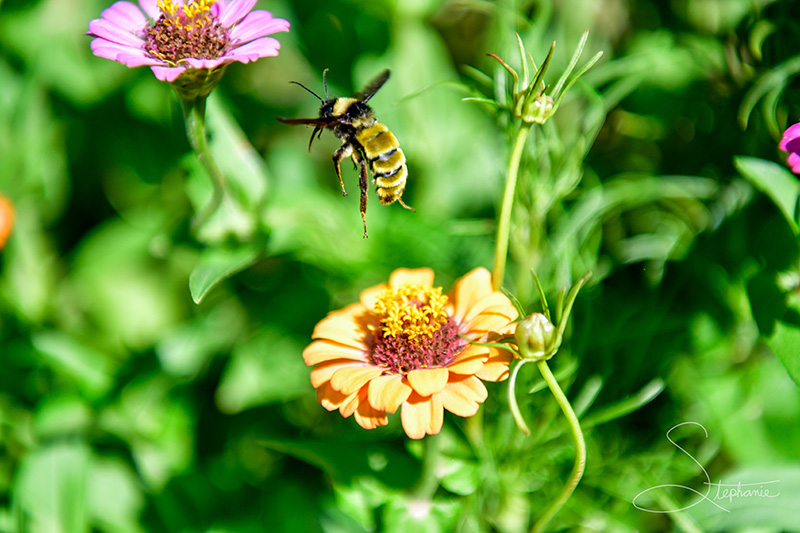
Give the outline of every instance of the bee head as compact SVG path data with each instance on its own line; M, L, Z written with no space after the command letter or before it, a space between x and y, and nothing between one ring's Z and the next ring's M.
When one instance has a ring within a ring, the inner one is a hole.
M336 103L336 99L323 100L319 112L320 118L332 118L334 115L334 108Z

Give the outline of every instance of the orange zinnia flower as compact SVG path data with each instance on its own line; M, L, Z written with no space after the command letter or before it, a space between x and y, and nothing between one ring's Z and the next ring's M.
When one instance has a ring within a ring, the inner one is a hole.
M361 292L360 302L331 313L316 326L313 336L316 340L305 349L303 356L307 366L316 365L310 376L321 404L328 410L338 409L343 416L355 415L356 422L367 430L387 424L387 413L393 413L400 407L403 428L409 437L417 439L441 431L444 409L463 417L473 416L488 395L482 380L499 381L506 379L512 356L507 351L468 343L465 339L484 342L513 333L517 311L505 295L492 289L490 272L479 267L458 280L450 294L443 296L441 287L433 287L434 272L430 269L399 269L393 272L388 282Z
M7 198L0 194L0 249L1 251L12 231L14 220L14 209L12 203Z

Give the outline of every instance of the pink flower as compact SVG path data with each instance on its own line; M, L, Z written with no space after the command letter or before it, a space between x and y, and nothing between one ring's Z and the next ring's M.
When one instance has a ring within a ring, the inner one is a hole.
M281 43L266 35L289 30L289 22L263 10L251 11L257 0L138 0L138 6L131 2L119 1L103 11L100 18L90 21L88 35L95 37L90 45L95 55L117 61L129 67L149 66L160 81L172 82L189 69L212 69L237 61L245 63L264 57L277 55Z
M780 149L789 153L787 161L793 173L800 174L800 122L789 127L784 133L782 139L779 144Z

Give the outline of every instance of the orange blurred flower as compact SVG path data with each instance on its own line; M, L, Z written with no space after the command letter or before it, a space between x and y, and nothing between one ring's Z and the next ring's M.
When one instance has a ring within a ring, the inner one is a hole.
M0 251L4 247L11 233L14 221L14 209L12 203L7 198L0 194Z
M479 267L457 281L451 293L443 296L441 287L433 287L434 273L430 268L418 269L399 269L393 272L388 282L365 290L360 294L360 302L331 313L317 325L313 333L314 341L304 350L303 357L308 366L316 365L311 374L311 382L323 407L329 410L337 409L345 418L354 415L357 423L368 430L387 424L387 413L394 413L400 406L402 425L408 436L416 439L439 433L443 422L443 408L462 417L473 416L488 395L482 380L499 381L507 378L512 355L504 350L470 344L459 335L480 342L491 341L513 333L518 312L505 295L492 289L490 272Z

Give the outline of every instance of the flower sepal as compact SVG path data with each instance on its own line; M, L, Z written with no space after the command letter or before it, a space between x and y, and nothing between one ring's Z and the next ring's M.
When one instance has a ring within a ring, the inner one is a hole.
M176 80L170 84L181 101L193 101L202 98L206 98L224 75L227 65L222 65L218 67L210 69L188 69L182 72Z
M558 325L556 326L551 320L550 310L543 290L537 276L532 272L534 280L544 312L532 313L517 323L514 338L522 359L536 362L549 360L556 354L562 343L566 326L579 291L592 275L589 271L577 281L564 299L565 291L562 291L558 304Z
M599 52L591 59L570 79L572 73L583 51L588 35L588 29L582 37L568 67L564 72L550 94L546 94L547 87L544 81L544 76L550 64L555 48L555 42L552 43L542 65L538 68L529 52L527 52L519 34L515 34L517 39L523 72L521 80L518 73L506 62L495 54L487 54L499 62L513 78L513 84L511 90L511 104L510 109L514 116L529 124L544 124L556 111L566 93L582 75L592 67L600 58L603 52ZM529 81L528 60L533 70L533 78Z

